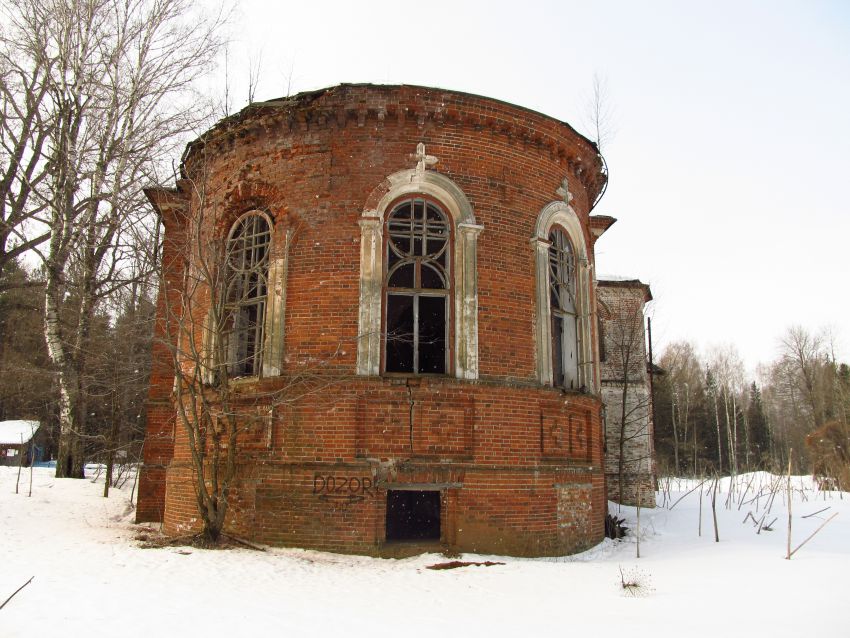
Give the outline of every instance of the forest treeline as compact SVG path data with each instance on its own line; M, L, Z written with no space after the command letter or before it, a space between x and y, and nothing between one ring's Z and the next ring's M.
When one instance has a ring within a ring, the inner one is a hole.
M85 400L85 429L78 432L82 457L90 462L132 463L139 460L144 433L155 307L149 290L137 285L124 288L99 305L93 315L84 344L85 366L81 368L80 384ZM57 458L60 424L60 386L45 344L43 309L44 285L38 270L28 273L15 262L6 264L2 279L6 286L0 294L0 419L36 419L43 425L36 441L44 458ZM69 292L61 319L66 331L79 323L79 305Z
M755 378L748 378L741 358L733 346L713 348L704 356L687 340L667 346L657 362L664 373L656 376L654 385L655 441L659 474L698 475L716 472L726 474L757 470L786 471L790 459L794 472L815 472L848 482L848 415L850 411L850 367L836 359L832 340L827 333L817 334L800 327L790 327L779 340L780 354L772 363L759 365Z

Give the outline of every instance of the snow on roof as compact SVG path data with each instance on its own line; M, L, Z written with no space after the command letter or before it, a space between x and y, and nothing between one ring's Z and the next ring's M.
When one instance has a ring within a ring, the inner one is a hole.
M639 278L635 277L618 275L610 274L597 274L597 281L623 282L630 281L639 281Z
M19 420L11 420L7 421L0 421L0 445L20 444L29 442L33 435L38 429L40 425L39 421Z

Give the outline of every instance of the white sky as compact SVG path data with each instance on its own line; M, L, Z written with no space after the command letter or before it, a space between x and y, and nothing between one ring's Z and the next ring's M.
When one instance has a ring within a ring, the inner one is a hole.
M598 272L632 275L650 283L656 300L652 311L656 352L675 339L691 339L701 346L734 342L749 368L776 357L778 338L791 323L815 330L828 326L837 334L839 356L850 357L850 295L847 290L850 219L844 188L850 183L850 1L579 2L575 1L283 2L241 0L234 15L229 59L235 111L244 106L248 60L262 59L257 100L303 91L348 82L421 84L480 94L534 109L587 131L587 109L595 73L606 79L615 135L603 150L610 170L609 190L594 213L612 215L619 220L597 245Z

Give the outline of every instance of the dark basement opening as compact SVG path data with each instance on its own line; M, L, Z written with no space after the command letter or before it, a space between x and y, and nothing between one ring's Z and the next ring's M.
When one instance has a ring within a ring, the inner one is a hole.
M440 541L440 492L436 490L421 491L403 490L387 490L386 538L387 542L398 541Z

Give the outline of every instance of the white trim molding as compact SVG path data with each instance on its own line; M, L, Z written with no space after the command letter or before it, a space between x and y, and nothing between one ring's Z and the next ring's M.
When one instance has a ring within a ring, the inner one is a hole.
M419 167L391 174L382 184L370 200L359 221L361 232L361 253L357 374L365 376L381 375L381 335L382 297L385 253L383 243L384 220L390 206L405 196L425 195L436 200L450 217L453 229L454 299L454 376L463 379L478 379L478 306L477 283L477 239L484 226L477 225L471 204L459 186L447 177L437 172Z
M534 329L537 379L540 384L552 386L553 381L551 319L549 287L549 234L553 226L559 226L566 231L576 252L576 283L578 348L579 360L578 365L579 385L593 392L598 391L594 369L594 350L592 342L592 327L596 311L591 301L592 266L588 257L588 251L581 223L574 209L565 201L553 201L543 207L538 217L534 235L530 240L535 252L535 267L536 275L535 298L536 308Z

